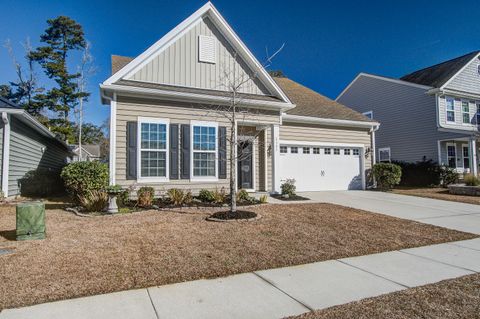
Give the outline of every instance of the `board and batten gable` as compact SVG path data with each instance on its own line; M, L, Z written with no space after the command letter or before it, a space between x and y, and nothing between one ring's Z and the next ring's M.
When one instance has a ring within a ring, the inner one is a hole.
M378 148L391 147L391 160L413 162L420 161L425 158L438 161L438 147L437 140L452 138L460 135L438 131L437 122L436 96L427 94L428 88L411 84L407 82L366 75L360 75L337 100L339 102L361 113L372 111L374 120L381 122L380 129L376 133L376 140L377 158L378 158Z
M462 92L466 92L474 94L480 95L480 62L478 54L474 59L468 63L466 67L457 74L445 85L445 89L448 89Z
M58 142L43 136L12 116L11 119L10 144L9 177L8 196L13 196L21 194L21 180L29 172L39 168L60 171L66 163L67 158L69 155L69 151Z
M137 122L139 117L161 119L168 119L170 124L189 124L193 121L200 121L217 122L219 127L223 126L227 127L227 137L230 133L230 122L216 110L212 112L208 108L184 102L163 101L145 98L117 96L116 109L116 183L123 186L139 186L143 185L136 179L127 179L127 122ZM261 141L265 139L270 143L271 131L270 125L280 125L280 115L279 111L258 110L258 112L244 114L242 118L250 126L254 128L258 125L259 129L266 127L266 132L259 134L255 142L255 168L258 173L265 170L263 162L265 150L264 145ZM157 193L173 188L188 189L195 193L202 189L220 189L224 186L227 190L229 186L229 162L227 158L227 178L216 181L195 181L188 179L171 179L165 182L148 182L148 185L154 187ZM265 188L261 174L255 174L256 189ZM271 155L267 155L267 169L271 169ZM269 179L267 189L272 186ZM229 154L228 142L226 154Z
M253 72L238 55L236 56L233 48L208 17L203 17L188 31L163 50L155 55L139 70L126 79L147 82L178 86L225 91L229 91L229 81L235 78L238 82L246 82L239 88L239 92L244 93L262 95L270 95L265 87L256 77L252 76ZM213 37L215 46L215 63L201 62L199 58L199 36Z

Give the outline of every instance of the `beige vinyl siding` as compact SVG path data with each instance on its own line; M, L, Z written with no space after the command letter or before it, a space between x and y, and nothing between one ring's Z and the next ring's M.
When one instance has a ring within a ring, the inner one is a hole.
M203 18L190 30L179 38L163 51L158 54L138 71L128 78L131 80L164 84L226 91L228 86L228 81L235 78L240 82L248 78L238 92L263 95L268 95L268 91L262 83L257 79L248 79L249 76L253 73L239 57L235 58L233 49L227 41L208 18ZM216 63L207 63L199 62L198 55L198 41L199 35L212 36L216 38Z
M14 117L11 117L10 147L9 170L9 175L8 196L20 195L20 183L27 173L38 168L47 169L54 171L60 171L66 163L66 160L69 155L68 151L58 142L50 138L46 138Z
M480 64L479 58L475 58L468 64L466 68L456 75L451 81L445 88L454 90L476 94L480 94L480 76L478 68Z
M286 140L290 140L306 142L333 143L346 144L350 143L355 144L362 144L366 148L371 148L371 136L368 129L359 129L339 127L333 127L309 124L287 123L284 122L280 129L280 141ZM365 160L365 169L371 168L371 155Z
M153 186L158 194L170 188L179 188L192 190L193 193L203 188L213 189L224 187L228 190L229 184L229 179L220 179L214 182L201 181L202 182L185 179L172 180L162 183L152 183L150 182L141 184L134 180L126 180L126 128L127 122L132 121L137 122L139 117L145 117L169 119L171 124L190 124L191 120L217 122L219 126L227 126L227 134L230 134L229 122L221 115L216 112L187 103L161 102L148 99L144 99L127 97L118 97L117 105L116 138L116 183L125 186L135 185L135 189L146 184ZM267 131L271 131L270 124L279 124L280 117L278 112L268 111L258 112L241 116L243 121L248 121L250 126L258 124L259 128L263 125L268 125ZM258 172L261 170L260 163L255 163L257 187L261 184L258 180ZM227 176L229 176L229 168L228 161L229 149L227 149ZM256 142L256 154L258 155L259 142ZM259 162L259 156L256 156L256 162ZM268 162L272 160L269 157Z

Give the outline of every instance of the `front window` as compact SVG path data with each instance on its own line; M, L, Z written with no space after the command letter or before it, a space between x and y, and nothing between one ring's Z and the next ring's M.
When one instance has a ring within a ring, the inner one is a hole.
M448 166L451 168L456 168L456 149L455 145L447 145L447 152Z
M386 147L388 148L380 148L379 151L379 162L390 162L391 160L391 151L390 147Z
M469 102L467 101L462 101L462 113L463 123L466 124L470 124L470 115Z
M193 177L216 177L217 140L217 126L203 125L193 125L193 151L192 149L193 157Z
M462 145L463 159L463 165L464 169L469 169L470 167L470 160L469 151L469 147L468 145L464 145L463 147Z
M477 107L476 120L476 124L479 125L480 125L480 102L478 105L477 103Z
M146 119L144 120L139 120L140 130L140 177L167 177L167 122L160 120L152 119L150 120Z
M447 97L446 100L446 118L447 122L455 122L455 114L454 99L450 97Z

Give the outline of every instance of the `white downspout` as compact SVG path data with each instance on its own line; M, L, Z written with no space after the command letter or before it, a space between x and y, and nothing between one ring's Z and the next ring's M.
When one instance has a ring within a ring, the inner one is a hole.
M2 112L2 120L4 124L3 137L3 143L2 166L2 191L5 198L8 197L9 170L10 140L10 125L9 116L7 112Z
M372 153L371 151L372 157L371 165L373 169L373 167L376 163L376 151L375 132L379 129L379 125L375 125L370 129L371 137L371 143ZM372 179L373 187L376 188L376 181L372 173ZM363 173L364 179L366 178L365 174L365 170Z
M116 115L117 107L116 94L114 93L112 98L110 102L110 142L109 153L110 151L109 158L109 181L110 185L115 185L116 183L116 125Z

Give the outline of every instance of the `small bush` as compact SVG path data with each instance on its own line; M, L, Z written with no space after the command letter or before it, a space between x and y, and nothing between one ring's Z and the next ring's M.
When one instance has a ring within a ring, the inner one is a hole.
M86 161L82 162L76 162L69 164L62 169L61 176L67 190L74 198L78 202L80 202L82 197L90 196L93 191L104 190L108 185L108 169L107 165L98 161L89 162ZM86 197L85 200L89 200Z
M261 195L259 198L260 203L262 204L266 204L268 201L268 196L266 195Z
M448 185L457 183L459 179L459 174L452 168L446 166L442 166L440 169L440 175L441 183L443 187L447 187Z
M187 193L184 191L180 189L174 188L167 190L167 195L170 201L170 203L176 206L181 206L185 204L186 204L187 198Z
M392 163L378 163L373 166L373 173L375 177L377 184L378 188L382 190L388 190L393 188L394 186L399 184L401 179L402 173L400 166Z
M239 202L245 202L249 201L250 197L247 191L243 189L241 189L237 192L236 196L236 200Z
M480 184L480 178L477 177L471 174L466 174L464 178L464 181L467 186L479 186Z
M154 187L144 186L137 191L138 201L138 205L141 207L151 207L153 202L154 196Z
M108 201L108 195L106 191L102 190L88 190L87 193L79 197L80 205L88 212L99 212L104 211L107 205Z
M216 204L221 204L225 203L227 199L227 195L224 187L223 186L220 190L216 189L215 190L213 193L214 200L212 201Z
M209 190L205 189L201 189L199 193L198 198L200 201L208 203L211 203L215 201L215 196L213 192Z
M435 186L440 185L440 166L435 162L431 160L427 160L424 158L423 160L414 163L406 162L393 162L401 167L402 173L401 180L399 184L401 186L420 187L424 187Z
M183 204L186 205L191 205L193 200L193 196L191 191L189 190L185 192L183 200Z
M295 179L286 179L284 183L281 184L281 194L284 195L291 196L295 196L296 194L296 192Z

